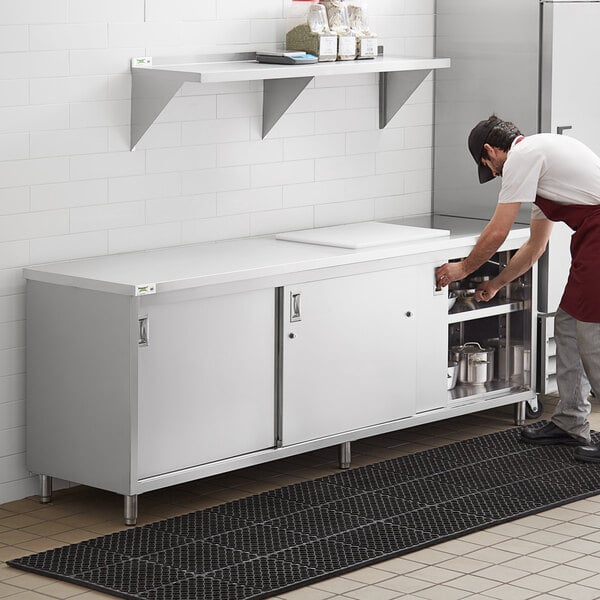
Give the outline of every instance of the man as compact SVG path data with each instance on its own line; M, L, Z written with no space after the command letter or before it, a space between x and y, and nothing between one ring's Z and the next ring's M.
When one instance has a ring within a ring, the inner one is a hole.
M578 446L575 450L575 459L590 462L600 462L600 446L590 446L590 428L588 418L591 407L588 397L591 388L600 392L600 158L581 142L566 136L551 134L538 134L525 137L513 124L493 115L475 126L469 136L468 147L477 165L480 184L502 175L502 184L495 212L469 256L460 262L448 263L436 269L437 285L445 286L472 273L495 253L507 237L522 203L532 204L529 238L498 276L481 284L474 299L485 302L492 299L501 288L529 269L543 255L554 221L563 221L574 230L571 245L571 266L568 280L555 320L555 336L557 351L557 380L560 399L550 423L542 427L524 427L521 432L522 440L534 444L562 444Z

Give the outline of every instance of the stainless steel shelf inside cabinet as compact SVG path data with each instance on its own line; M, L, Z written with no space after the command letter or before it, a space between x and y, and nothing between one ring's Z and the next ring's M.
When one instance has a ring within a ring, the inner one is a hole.
M379 73L379 99L380 129L386 125L425 78L434 69L449 68L450 58L379 57L371 60L343 61L302 65L288 65L266 64L255 62L256 53L237 53L239 54L206 56L195 62L184 60L174 64L172 60L147 57L132 58L131 150L135 150L136 145L184 82L217 83L264 80L263 109L263 139L315 76L345 75Z
M521 311L524 310L524 301L507 301L491 305L482 303L482 307L474 309L464 308L462 311L458 302L448 315L448 322L449 324L462 322Z
M508 395L512 393L523 393L523 388L510 381L501 380L498 380L483 384L457 384L456 387L449 391L449 401L453 403L460 403L474 401L498 396L499 395Z

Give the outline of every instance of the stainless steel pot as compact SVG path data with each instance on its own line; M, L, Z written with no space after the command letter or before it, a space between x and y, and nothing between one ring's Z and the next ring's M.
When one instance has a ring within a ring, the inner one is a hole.
M469 342L459 346L452 347L452 359L458 362L458 382L466 384L482 384L492 381L494 372L494 348L483 347L477 342Z
M449 361L448 365L447 376L447 389L452 390L456 385L458 373L458 363L455 361Z

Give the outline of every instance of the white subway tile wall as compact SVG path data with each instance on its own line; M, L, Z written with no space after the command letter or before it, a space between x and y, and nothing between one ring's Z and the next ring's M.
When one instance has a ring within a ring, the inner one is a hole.
M135 56L184 56L280 48L285 36L285 0L0 0L0 504L36 493L37 481L27 470L25 458L25 284L21 268L33 264L278 232L380 218L385 219L429 212L431 203L432 87L431 76L418 89L385 130L378 130L377 76L369 75L315 78L263 141L261 137L262 83L248 82L212 85L184 84L132 153L129 149L130 98L131 90L130 59ZM369 0L373 28L378 32L387 54L433 56L434 0Z

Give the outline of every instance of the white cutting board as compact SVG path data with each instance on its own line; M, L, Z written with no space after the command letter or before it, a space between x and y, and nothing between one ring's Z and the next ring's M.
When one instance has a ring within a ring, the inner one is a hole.
M371 221L344 225L286 232L276 234L276 239L288 241L339 247L353 249L365 248L382 245L399 243L449 235L449 230L399 225L388 223Z

